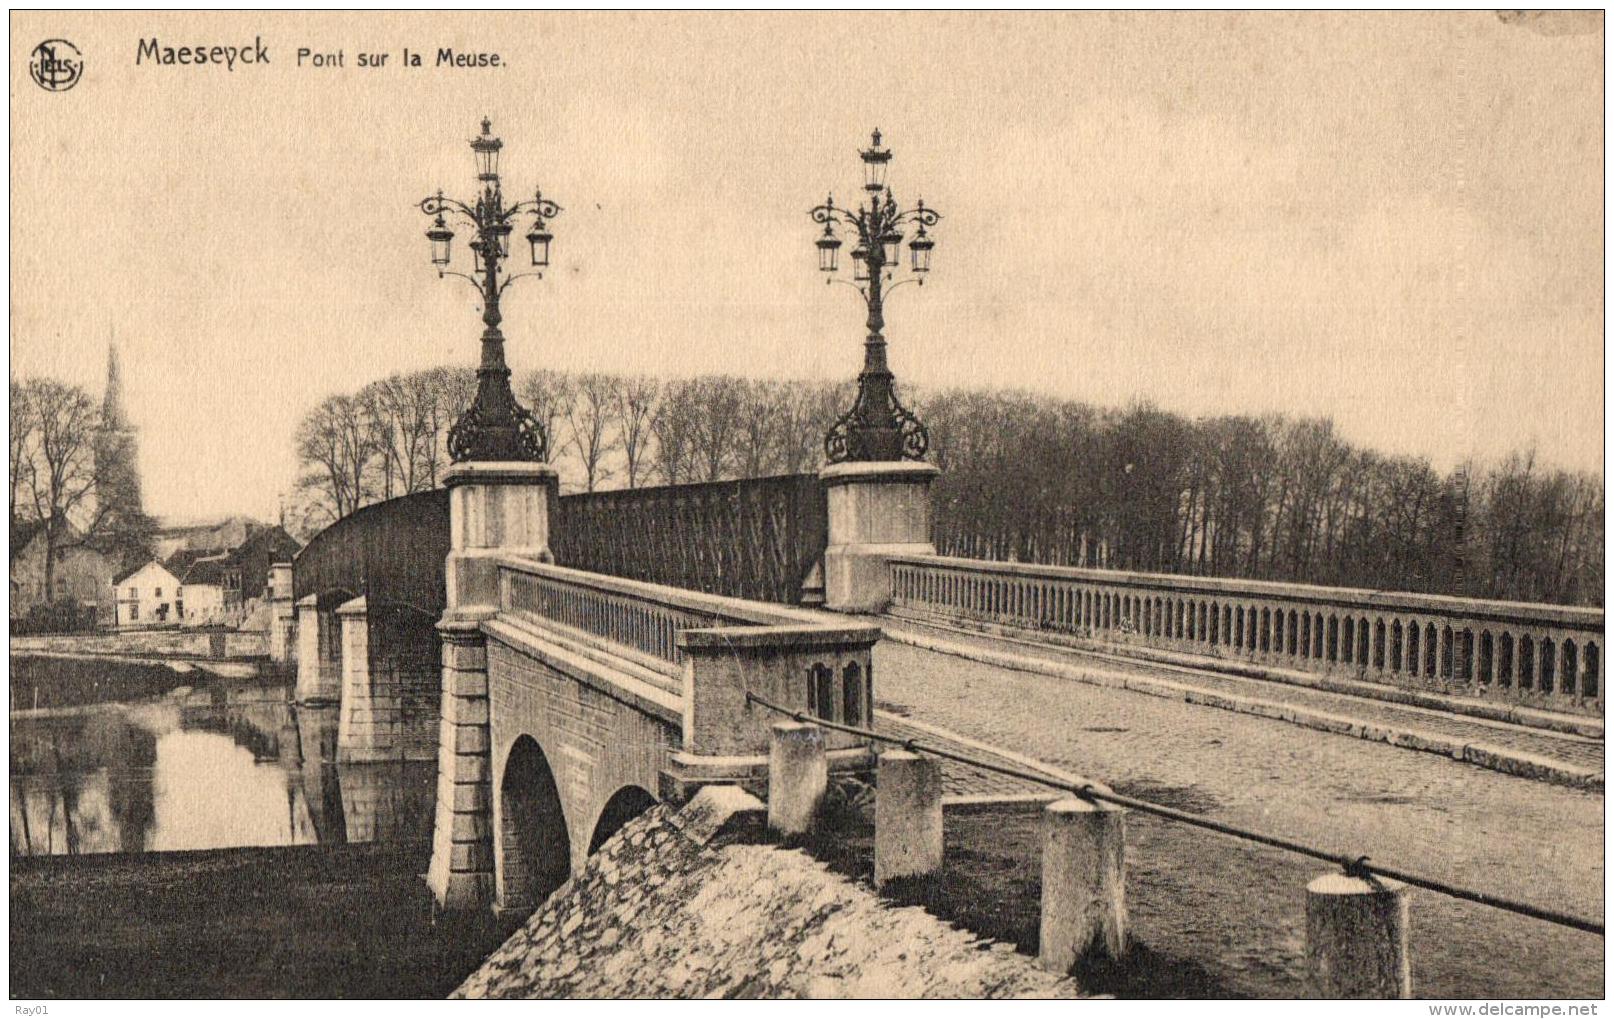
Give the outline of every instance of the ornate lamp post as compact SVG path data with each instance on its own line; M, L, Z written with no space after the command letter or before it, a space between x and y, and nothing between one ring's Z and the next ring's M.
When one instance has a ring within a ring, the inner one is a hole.
M852 408L836 421L824 438L827 462L922 460L928 449L928 431L897 398L893 375L887 364L883 311L884 294L907 282L923 283L934 244L926 229L937 224L940 215L919 201L913 209L900 209L885 179L892 153L881 145L881 132L874 130L870 147L862 151L866 200L854 209L837 208L832 197L809 213L825 229L816 242L821 272L838 272L838 252L842 242L834 230L838 224L852 229L858 245L853 252L855 287L862 296L868 310L864 365L859 377L859 392ZM905 227L917 227L909 243L912 276L893 283L900 262Z
M500 299L505 289L518 278L540 276L549 263L551 237L546 224L563 210L535 189L534 198L505 205L498 169L502 140L491 135L491 122L484 117L481 136L470 143L476 158L480 191L473 204L445 197L441 190L418 203L424 213L435 218L426 235L431 245L431 258L441 277L454 276L468 281L481 292L484 321L476 398L449 431L448 448L452 461L544 461L548 439L532 414L517 402L512 391L500 323ZM534 219L525 237L529 245L532 271L513 273L503 264L510 255L510 237L517 217L530 213ZM451 270L453 232L445 215L471 227L472 273Z

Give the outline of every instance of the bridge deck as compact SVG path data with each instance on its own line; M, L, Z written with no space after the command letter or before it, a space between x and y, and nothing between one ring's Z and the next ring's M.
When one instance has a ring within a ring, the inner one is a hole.
M1601 917L1603 910L1603 796L1490 771L1444 757L1157 696L986 663L886 640L875 651L876 689L883 708L987 744L1007 748L1109 784L1119 792L1274 832L1546 906ZM1142 816L1128 816L1129 911L1136 936L1168 957L1211 961L1219 977L1238 993L1292 993L1303 966L1303 884L1324 868L1314 862ZM1414 984L1420 996L1601 996L1602 940L1421 892L1413 898Z

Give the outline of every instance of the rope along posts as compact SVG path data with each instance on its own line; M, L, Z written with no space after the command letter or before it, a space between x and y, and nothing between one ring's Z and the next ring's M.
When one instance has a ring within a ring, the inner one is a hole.
M1094 785L1069 783L1029 770L1005 766L910 739L897 738L868 729L843 724L780 706L748 692L747 701L795 720L845 732L996 773L1036 783L1092 801L1106 802L1243 840L1265 845L1340 866L1348 876L1363 878L1381 876L1433 892L1601 936L1605 923L1466 888L1399 869L1370 863L1367 856L1336 853L1276 835L1267 834L1140 799L1098 789Z

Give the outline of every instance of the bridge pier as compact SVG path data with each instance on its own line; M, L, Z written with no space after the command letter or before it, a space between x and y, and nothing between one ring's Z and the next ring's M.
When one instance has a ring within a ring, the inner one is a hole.
M828 508L828 541L824 558L825 607L837 612L883 612L891 600L890 556L935 555L931 537L932 515L929 487L940 470L928 463L906 461L838 463L826 467L819 475L826 489Z
M493 900L494 880L491 805L492 798L486 640L476 619L444 620L437 627L442 643L442 690L437 803L428 884L440 906L446 909L473 908L489 904Z
M487 906L494 901L495 884L487 642L480 623L494 615L500 602L499 559L508 555L553 563L549 542L550 517L558 497L558 476L548 465L522 462L456 463L444 477L449 496L451 542L445 568L447 594L445 615L437 627L442 646L438 792L428 884L440 906L448 910Z
M297 602L297 655L298 669L294 696L298 703L336 702L341 696L341 660L340 633L333 613L324 612L319 608L317 596L309 595Z
M272 662L285 665L296 659L296 611L293 594L293 567L289 561L271 564L268 580L269 621L268 636L269 656Z

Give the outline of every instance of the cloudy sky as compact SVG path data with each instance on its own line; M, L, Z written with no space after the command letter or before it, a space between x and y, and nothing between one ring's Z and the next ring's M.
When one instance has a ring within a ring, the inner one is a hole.
M862 324L856 297L817 278L807 209L831 189L849 198L858 182L856 151L877 124L896 153L890 180L900 200L922 199L944 212L930 285L898 291L887 312L894 370L909 384L1019 386L1114 405L1139 397L1188 415L1271 411L1332 416L1348 439L1438 464L1534 445L1552 464L1602 471L1602 15L1507 21L1493 14L881 15L376 16L15 14L12 19L11 375L58 375L100 392L109 333L121 343L151 509L161 514L273 513L296 473L290 438L299 417L323 397L395 371L474 360L480 327L470 288L434 277L414 202L437 187L468 194L473 184L468 141L485 112L504 139L507 190L538 185L568 208L555 225L558 272L511 288L505 318L512 367L837 378L856 373ZM271 55L262 68L137 66L140 39L175 45L247 45L258 35ZM85 54L85 76L70 92L48 93L28 80L28 51L46 37L68 38ZM403 49L498 51L505 68L398 67ZM303 47L345 53L341 70L296 66ZM382 69L359 69L359 53L390 54Z

